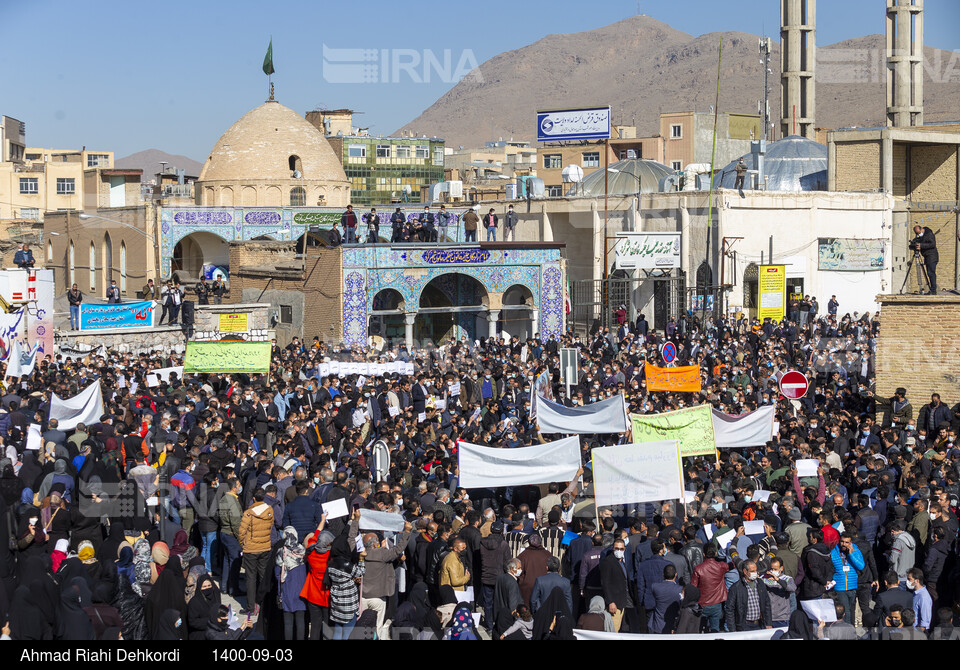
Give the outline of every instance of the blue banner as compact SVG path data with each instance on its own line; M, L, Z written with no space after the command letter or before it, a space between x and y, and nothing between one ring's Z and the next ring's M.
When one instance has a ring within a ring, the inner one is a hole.
M80 304L80 330L99 330L117 328L153 327L153 319L154 303L150 301L110 304Z
M608 139L611 135L611 122L610 107L590 108L548 111L538 112L537 117L538 142L546 142L573 140Z

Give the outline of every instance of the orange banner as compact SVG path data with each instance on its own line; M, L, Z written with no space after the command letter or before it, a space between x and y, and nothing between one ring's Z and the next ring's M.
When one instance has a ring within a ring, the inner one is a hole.
M647 391L696 392L701 392L700 368L698 365L690 366L661 368L645 363L645 370Z

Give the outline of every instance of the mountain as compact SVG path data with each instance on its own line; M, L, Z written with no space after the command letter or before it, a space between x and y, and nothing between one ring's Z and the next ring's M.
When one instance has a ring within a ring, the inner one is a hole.
M659 112L706 111L715 103L718 47L722 35L720 111L755 114L762 95L762 68L758 52L758 36L740 32L718 32L692 37L650 17L636 16L587 32L547 36L531 45L499 54L478 66L480 76L468 75L418 117L398 130L446 138L448 146L476 147L500 137L535 140L536 110L610 104L615 124L636 125L639 137L659 133ZM830 128L885 124L885 37L872 35L817 48L816 126ZM956 120L960 115L960 79L954 53L926 47L925 115L927 121ZM773 137L779 137L780 91L779 43L773 43L770 63L769 94L772 121L776 126ZM939 81L934 85L930 69Z
M160 162L165 160L167 169L173 168L184 169L187 176L199 176L203 164L185 156L169 154L157 149L147 149L122 158L115 159L116 168L143 169L142 181L147 182L153 180L160 169Z

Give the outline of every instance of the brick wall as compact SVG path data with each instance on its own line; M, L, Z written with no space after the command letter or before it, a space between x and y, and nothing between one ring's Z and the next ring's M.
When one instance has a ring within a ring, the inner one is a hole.
M315 335L328 342L342 342L343 324L343 293L342 248L308 247L304 284L305 302L303 331L305 339L309 342Z
M874 190L882 187L881 178L881 143L877 141L845 142L836 144L836 191L855 191Z
M930 393L936 392L951 406L960 400L960 296L930 296L882 295L877 298L881 305L882 324L876 352L877 395L891 397L896 387L906 387L916 417L923 404L929 402Z
M910 152L911 166L911 187L913 201L924 201L957 200L957 147L950 145L917 145L912 147Z
M907 167L907 158L908 154L906 145L901 143L894 143L893 168L893 196L900 198L904 198L908 196L907 179L908 174Z

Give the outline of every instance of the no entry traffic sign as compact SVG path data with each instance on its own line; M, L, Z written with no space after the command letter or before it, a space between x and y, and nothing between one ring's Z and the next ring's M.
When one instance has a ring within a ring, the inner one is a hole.
M808 382L805 376L799 372L795 371L789 371L781 377L779 384L780 393L788 399L798 399L803 397L806 393L808 389Z
M665 363L670 364L676 360L677 354L676 345L671 342L666 342L661 349L661 355Z

